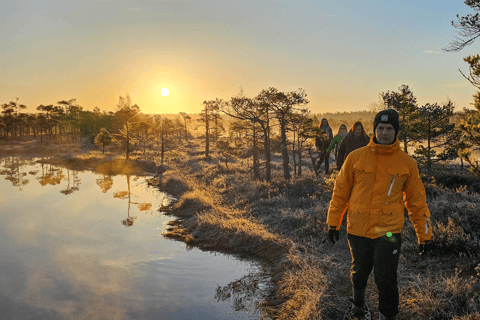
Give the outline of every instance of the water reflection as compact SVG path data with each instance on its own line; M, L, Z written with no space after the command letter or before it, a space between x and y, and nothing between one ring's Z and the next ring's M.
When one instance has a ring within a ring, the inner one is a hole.
M185 244L167 240L159 234L172 219L155 210L168 203L168 196L147 185L145 178L128 175L120 176L100 175L87 171L74 171L49 165L8 158L0 159L1 175L19 177L40 183L13 184L11 180L0 179L0 225L5 226L0 229L0 315L13 319L188 319L194 320L211 319L247 319L245 312L235 312L249 305L252 295L232 291L229 297L214 296L219 286L226 292L230 289L239 288L235 281L252 269L251 264L226 256L202 252L197 249L185 250ZM128 219L139 216L133 228L126 228L118 222L126 214ZM254 296L259 292L255 285L249 285L256 290Z
M107 193L112 187L113 183L113 179L112 176L103 174L103 178L96 179L97 186L98 185L103 193Z
M79 186L81 182L81 181L78 176L78 171L72 170L67 169L67 176L66 180L67 180L67 187L59 192L65 195L69 195L73 193L74 192L79 190ZM72 172L71 176L70 172Z
M237 280L232 282L225 286L217 286L215 297L218 301L223 301L233 299L233 306L236 311L244 311L251 312L257 309L262 296L265 294L263 285L266 280L261 278L260 273L251 273Z
M132 194L130 184L130 175L126 175L127 186L127 190L123 191L118 191L113 194L114 199L115 198L124 199L128 199L127 219L121 221L122 225L128 227L132 226L134 222L137 218L136 216L130 217L130 212L131 204L137 205L139 210L142 211L151 211L152 205L152 203L148 202L136 202L132 201ZM138 177L136 177L132 180L137 181Z
M65 189L60 190L60 194L69 195L78 190L81 183L81 181L78 176L78 171L67 169L67 175L64 174L64 169L48 164L41 163L40 169L26 171L22 171L22 168L30 167L36 163L31 160L14 157L1 158L1 162L0 175L4 176L6 180L10 181L14 187L18 187L19 192L23 190L22 187L26 186L30 181L27 177L27 175L34 176L41 186L53 186L58 185L63 181L67 182Z
M29 183L29 179L24 178L27 176L27 172L22 172L21 169L24 166L28 164L28 161L14 157L3 158L1 163L2 167L0 170L0 175L3 175L7 181L10 181L14 187L17 187L19 191L22 191L22 187L27 185Z
M140 300L133 304L129 300L128 295L141 296L139 289L135 284L135 280L126 269L116 267L112 265L102 265L96 262L94 257L90 255L59 250L55 255L55 265L45 261L40 261L34 265L27 267L22 291L16 299L26 305L35 314L35 318L50 319L129 319L129 313L142 311L143 306ZM55 313L53 317L38 317L45 313ZM7 288L11 288L12 284L7 284Z
M38 182L39 180L40 185L45 186L49 185L54 186L60 184L62 180L65 176L62 169L54 166L50 164L47 164L41 163L41 173L40 177L37 177Z

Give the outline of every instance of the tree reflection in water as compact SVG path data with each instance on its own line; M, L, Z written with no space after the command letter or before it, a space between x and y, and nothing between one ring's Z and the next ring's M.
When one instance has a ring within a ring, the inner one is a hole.
M79 190L79 186L81 182L81 181L78 177L78 171L74 170L71 170L67 169L67 187L63 190L59 191L63 194L68 195L73 193L74 192ZM70 171L72 171L72 185L70 185L71 180L70 177Z
M230 283L226 286L217 286L215 297L218 301L224 301L233 298L233 306L235 311L245 311L250 312L258 309L258 305L264 293L261 287L261 282L262 282L260 274L256 273L251 273L241 278L240 279Z
M0 175L4 175L6 180L10 181L14 187L18 187L20 192L22 191L22 187L27 185L29 182L29 180L25 178L27 175L27 173L20 170L22 167L29 164L27 160L21 159L14 157L5 158L2 162L2 167L0 170Z
M104 173L103 178L97 179L96 178L96 183L100 188L103 193L107 193L109 189L113 186L113 177L109 175L105 175Z
M22 192L22 186L29 184L29 179L26 178L28 174L35 176L41 186L52 186L59 185L64 179L67 183L66 187L59 191L65 195L69 195L79 190L81 182L78 171L67 169L66 177L63 169L50 164L41 163L41 170L32 170L27 173L21 171L22 166L32 165L32 160L21 159L16 157L1 158L0 175L2 175ZM138 202L132 201L132 197L130 177L127 173L127 190L114 192L113 197L127 200L127 218L120 222L127 227L133 226L134 222L137 218L136 216L130 216L130 210L132 204L136 205L140 211L148 211L152 212L152 203L148 202ZM113 187L113 177L110 175L103 175L103 177L95 181L104 194ZM136 176L133 180L134 182L140 177ZM168 199L164 199L164 202L168 201Z
M125 199L129 200L128 201L127 217L126 219L121 221L122 225L126 226L127 227L133 226L134 222L137 218L136 216L132 217L130 217L130 212L131 204L133 204L137 205L139 210L142 211L147 211L151 210L152 206L152 203L146 202L135 202L131 200L132 195L130 181L130 175L126 175L127 179L127 190L123 191L118 191L113 194L114 198ZM132 180L136 181L139 177L136 177Z
M35 176L40 172L42 172L40 176L36 178L43 187L49 185L54 186L60 184L65 177L62 169L49 164L41 163L41 170L30 170L29 173L20 171L23 166L33 166L37 161L29 159L23 159L15 157L10 157L8 158L3 158L1 162L0 175L5 176L5 179L11 182L14 186L19 188L19 191L23 191L21 187L25 186L29 183L29 179L26 178L28 174ZM78 171L67 169L67 185L66 189L59 191L64 194L67 195L79 190L79 186L81 182L78 176Z
M54 186L60 184L63 179L65 176L62 169L61 168L57 168L54 166L50 164L46 164L42 163L41 166L41 176L36 178L42 186L50 185Z

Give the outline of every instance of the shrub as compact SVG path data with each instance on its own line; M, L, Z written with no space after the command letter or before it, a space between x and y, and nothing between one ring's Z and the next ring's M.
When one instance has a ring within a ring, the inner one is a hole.
M462 228L450 217L447 224L439 223L433 228L433 241L435 244L435 249L442 253L452 253L456 254L463 253L469 256L474 256L480 252L480 242L478 238L473 238L470 234L466 234Z

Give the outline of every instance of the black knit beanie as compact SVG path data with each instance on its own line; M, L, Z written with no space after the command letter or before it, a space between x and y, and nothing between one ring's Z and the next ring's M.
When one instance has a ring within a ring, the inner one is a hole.
M374 133L376 129L376 128L379 123L391 124L394 128L396 137L398 135L399 127L399 114L393 109L387 109L379 112L375 117L373 125Z

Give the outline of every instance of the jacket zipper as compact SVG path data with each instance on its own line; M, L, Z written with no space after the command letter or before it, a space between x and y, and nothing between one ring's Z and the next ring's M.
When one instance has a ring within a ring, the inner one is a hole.
M395 174L392 179L390 187L387 195L390 196L392 188L394 184L395 178Z

